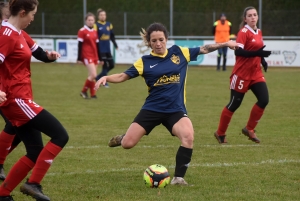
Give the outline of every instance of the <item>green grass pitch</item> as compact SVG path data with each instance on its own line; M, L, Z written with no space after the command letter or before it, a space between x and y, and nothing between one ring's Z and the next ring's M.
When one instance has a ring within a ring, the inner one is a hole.
M164 189L147 189L143 182L143 172L148 166L158 163L167 167L171 175L173 175L175 162L175 155L180 143L178 139L171 136L163 126L156 127L149 136L145 136L134 149L126 150L119 147L109 148L106 143L112 136L124 133L141 107L147 95L147 88L142 78L138 78L119 84L110 84L110 89L102 88L97 92L98 100L85 100L80 97L79 93L87 76L87 71L83 65L60 64L47 64L33 63L32 68L32 77L34 96L34 101L42 106L58 118L66 128L70 136L69 142L61 153L56 159L42 182L44 193L54 201L125 201L132 200L137 201L164 200L168 201L207 200L215 201L234 200L254 201L259 200L288 200L299 200L300 184L300 137L299 133L300 125L300 68L269 68L266 78L270 95L270 101L260 122L257 127L257 135L261 141L260 145L255 144L239 133L245 125L251 109L256 100L252 92L247 93L241 106L234 115L227 133L229 145L219 145L212 135L217 128L220 114L223 108L229 101L229 78L231 67L225 72L216 72L214 67L190 67L188 71L187 88L187 107L189 116L193 123L195 131L194 151L191 163L185 178L192 185L187 187L173 186L168 186ZM17 159L25 153L24 146L22 144L8 156L5 166L6 173ZM15 200L29 201L34 199L22 195L17 187L13 192ZM123 72L128 66L117 66L111 73ZM45 143L50 139L44 135ZM2 120L0 127L4 125Z

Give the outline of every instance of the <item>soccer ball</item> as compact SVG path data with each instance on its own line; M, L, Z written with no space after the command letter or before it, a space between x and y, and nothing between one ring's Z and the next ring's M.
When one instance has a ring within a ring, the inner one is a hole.
M163 188L167 186L170 182L170 176L168 171L167 168L163 166L158 164L156 164L149 166L144 172L144 177L143 175L144 181L146 186L152 188Z

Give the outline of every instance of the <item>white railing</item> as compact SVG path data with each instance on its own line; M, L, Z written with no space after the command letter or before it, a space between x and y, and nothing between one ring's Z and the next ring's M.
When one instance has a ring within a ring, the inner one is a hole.
M33 35L29 35L33 38L42 38L61 39L76 39L77 37L77 35L37 35L31 34ZM214 39L213 36L170 36L169 39L179 39L184 40L182 39L191 40L212 40ZM300 40L300 36L264 36L264 39L267 40ZM141 37L137 35L118 35L117 34L116 39L140 39Z

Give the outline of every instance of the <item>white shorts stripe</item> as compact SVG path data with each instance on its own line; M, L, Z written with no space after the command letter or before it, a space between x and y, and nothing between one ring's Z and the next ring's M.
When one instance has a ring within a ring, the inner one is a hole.
M24 100L21 99L22 103L25 107L27 110L28 111L32 114L32 115L34 118L37 114L30 108L28 104L26 104Z
M36 113L23 101L25 100L19 99L16 98L15 100L18 105L27 116L30 120L31 119L35 117L36 115Z
M231 89L235 89L236 81L238 77L238 76L234 74L231 81L230 88Z
M0 60L3 62L5 60L5 56L4 55L0 53Z

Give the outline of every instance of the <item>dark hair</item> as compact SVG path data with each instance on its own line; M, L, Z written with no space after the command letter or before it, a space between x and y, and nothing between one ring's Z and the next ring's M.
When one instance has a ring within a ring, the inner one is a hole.
M105 12L106 11L101 8L100 7L97 11L97 15L98 17L101 12Z
M10 0L9 3L9 9L12 16L16 16L21 10L25 10L25 12L26 14L34 10L39 3L38 0Z
M150 36L153 31L161 31L163 32L166 39L168 38L168 32L166 28L163 24L159 23L157 23L155 22L148 26L148 28L146 30L142 28L142 31L141 29L140 34L146 46L151 47L150 44Z
M95 15L93 13L89 12L88 12L85 17L85 20L89 19L87 18L91 16L95 19Z
M243 28L246 23L244 20L247 14L247 11L254 9L256 10L256 8L252 6L248 6L250 7L246 7L244 10L242 18L242 22L241 22L239 27L240 29Z
M2 21L3 9L4 8L8 8L8 3L2 2L0 2L0 23Z

